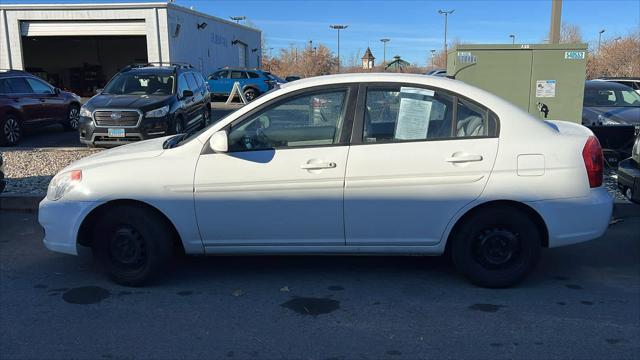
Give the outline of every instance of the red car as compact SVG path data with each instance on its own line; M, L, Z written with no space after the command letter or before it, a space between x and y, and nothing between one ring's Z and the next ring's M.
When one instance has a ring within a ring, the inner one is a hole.
M80 97L72 93L63 91L53 86L41 79L27 72L16 70L0 71L0 146L12 146L17 144L23 136L25 129L59 123L69 130L77 130L79 123Z

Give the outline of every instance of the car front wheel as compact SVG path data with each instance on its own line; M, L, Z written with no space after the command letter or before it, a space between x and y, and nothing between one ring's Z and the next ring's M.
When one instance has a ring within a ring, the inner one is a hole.
M517 208L509 206L482 209L468 216L456 231L451 241L451 255L458 271L464 275L473 283L480 286L492 288L508 287L516 284L532 271L539 260L542 236L541 232L527 213Z
M169 225L158 215L154 211L142 207L126 205L118 205L105 211L94 227L93 236L93 250L96 258L114 282L128 286L141 286L148 283L159 275L170 263L173 250L173 232Z
M63 123L63 125L65 129L70 131L74 131L78 130L79 126L80 117L79 112L80 114L80 108L79 106L74 104L75 105L71 105L69 109L67 121Z

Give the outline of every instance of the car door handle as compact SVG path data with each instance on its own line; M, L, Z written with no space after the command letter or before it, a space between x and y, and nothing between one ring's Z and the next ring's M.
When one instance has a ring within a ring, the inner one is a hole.
M326 169L335 168L337 166L335 162L322 162L320 163L307 163L300 165L301 169L310 170Z
M480 155L475 154L471 154L459 155L453 154L453 155L445 160L446 162L455 163L475 162L482 161L483 157Z

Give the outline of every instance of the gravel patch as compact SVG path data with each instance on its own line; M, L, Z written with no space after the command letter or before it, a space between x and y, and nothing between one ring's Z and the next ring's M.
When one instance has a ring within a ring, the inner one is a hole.
M48 185L52 177L59 171L71 163L101 150L102 149L75 148L70 149L20 149L2 150L2 153L5 165L5 176L8 183L2 195L19 196L42 196L46 195Z

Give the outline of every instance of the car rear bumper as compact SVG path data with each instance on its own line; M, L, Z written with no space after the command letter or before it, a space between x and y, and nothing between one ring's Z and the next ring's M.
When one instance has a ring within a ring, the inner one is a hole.
M608 227L611 218L613 207L613 199L604 187L591 189L589 196L585 197L528 202L527 204L536 210L543 218L547 226L549 237L549 248L558 247L587 241L598 238L604 234Z
M66 202L62 199L57 201L51 201L46 198L40 202L39 208L38 219L40 224L44 229L44 236L43 241L46 248L52 251L57 252L74 255L78 255L77 242L77 237L78 231L82 222L86 216L97 204L93 202Z

